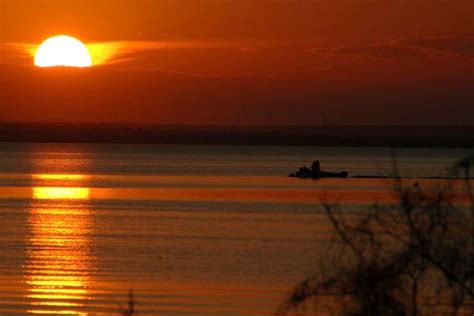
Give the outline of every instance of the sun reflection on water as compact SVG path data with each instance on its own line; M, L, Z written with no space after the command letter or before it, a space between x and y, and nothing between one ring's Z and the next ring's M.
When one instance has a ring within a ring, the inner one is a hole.
M59 187L34 187L33 190L33 195L34 199L43 200L84 200L89 199L90 189L86 188Z
M32 178L38 180L84 180L88 179L88 175L76 174L34 174L33 173Z
M90 274L93 267L90 251L90 237L93 226L89 207L90 189L83 187L34 187L32 193L33 203L29 213L28 223L31 231L27 256L25 267L28 290L27 298L32 301L30 313L51 314L64 314L87 315L84 310L90 288L92 284ZM45 179L62 181L67 180L75 181L79 178L69 175L41 175L36 179Z

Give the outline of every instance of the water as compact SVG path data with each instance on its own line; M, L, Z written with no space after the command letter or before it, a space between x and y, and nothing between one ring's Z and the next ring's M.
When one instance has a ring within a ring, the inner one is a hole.
M139 315L270 315L294 284L308 274L318 259L318 247L327 240L331 228L318 205L321 199L339 201L347 211L363 208L375 201L390 201L387 181L371 179L331 179L319 181L293 179L285 175L317 158L326 170L347 170L350 175L360 174L381 175L393 169L392 150L382 148L345 148L210 146L34 144L13 144L0 144L0 312L4 315L21 315L28 313L86 315L118 315L121 307L126 305L129 289L133 290ZM463 149L397 149L396 164L405 176L443 176L457 159L473 151Z

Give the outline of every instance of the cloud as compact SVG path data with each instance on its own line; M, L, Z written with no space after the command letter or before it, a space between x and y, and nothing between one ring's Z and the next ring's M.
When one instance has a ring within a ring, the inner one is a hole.
M232 47L233 44L221 42L208 42L186 41L120 41L118 42L109 42L91 43L86 45L90 52L94 65L113 64L124 62L140 58L141 55L147 51L173 49L195 49L218 48Z
M399 39L392 42L396 45L406 47L413 47L426 49L434 51L444 52L462 55L474 55L474 37L469 37L437 37L415 38L409 38Z
M314 48L310 52L322 54L347 55L365 56L377 59L396 60L423 59L432 57L449 56L455 55L458 56L474 56L474 37L426 37L424 38L403 38L392 40L388 42L375 45L343 46L332 48Z
M244 47L241 47L240 50L242 53L251 54L259 54L263 52L263 50L262 49L255 47L248 46Z
M94 66L99 66L104 65L121 63L140 58L146 51L173 49L197 49L233 47L237 45L231 43L217 42L179 41L111 41L109 42L99 42L85 43L91 56ZM0 47L4 53L9 59L30 60L35 54L40 44L30 43L5 43Z
M135 71L142 72L150 72L150 73L154 72L167 74L172 75L181 75L193 77L225 78L242 77L253 77L257 75L249 72L223 73L196 73L180 71L162 68L156 67L124 67L122 68L108 68L109 70L123 72Z
M418 59L424 57L424 52L419 49L410 47L406 47L398 45L390 44L381 44L383 45L367 46L343 46L334 48L324 49L313 49L312 52L317 53L341 54L362 55L373 57L373 58L390 59L396 60L401 59Z

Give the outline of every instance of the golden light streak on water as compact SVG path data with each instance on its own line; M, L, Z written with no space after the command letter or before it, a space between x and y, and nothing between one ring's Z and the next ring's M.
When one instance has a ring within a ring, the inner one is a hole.
M34 174L33 173L32 178L36 180L85 180L89 178L89 176L88 175L76 174Z
M34 187L33 190L33 198L41 200L82 200L89 199L90 193L90 189L88 188L59 187Z
M26 277L25 283L28 287L26 298L31 301L31 309L27 312L39 314L62 314L87 315L80 310L85 307L84 302L88 300L89 289L92 283L90 273L93 267L90 251L90 236L93 225L89 208L90 188L74 187L34 187L32 193L34 202L28 214L28 223L31 231L25 267ZM50 179L54 180L77 179L77 175L38 175L37 179ZM59 206L54 205L60 201Z

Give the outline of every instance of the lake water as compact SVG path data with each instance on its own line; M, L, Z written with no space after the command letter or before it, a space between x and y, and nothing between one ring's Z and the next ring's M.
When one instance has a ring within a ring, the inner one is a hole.
M330 226L318 204L321 200L336 201L349 211L366 207L375 201L391 201L388 180L372 179L332 179L317 181L288 178L287 173L320 158L323 170L347 170L350 175L382 175L393 170L392 150L387 148L341 148L238 146L100 145L78 144L4 144L0 145L0 315L23 315L27 313L86 315L118 315L121 307L126 305L129 290L133 290L139 315L270 315L295 283L307 275L318 260L318 247L328 239ZM443 176L456 160L474 151L462 149L414 149L396 149L395 161L402 174L409 177Z

